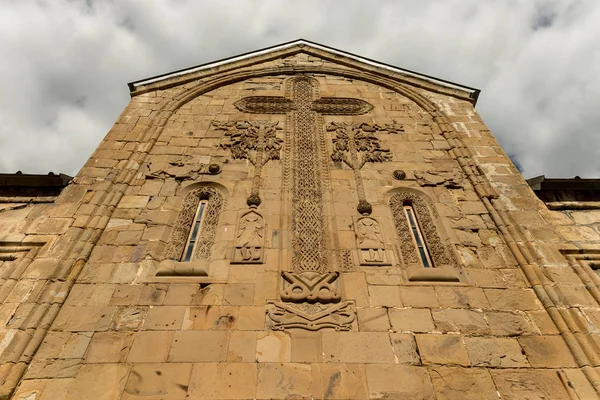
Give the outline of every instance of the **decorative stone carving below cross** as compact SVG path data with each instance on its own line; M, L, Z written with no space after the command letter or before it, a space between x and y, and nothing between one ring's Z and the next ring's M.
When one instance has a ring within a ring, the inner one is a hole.
M289 97L265 96L254 96L243 98L234 104L242 112L264 114L288 114L293 125L287 129L293 134L285 140L291 140L292 158L292 262L291 269L294 273L283 272L283 286L281 290L281 300L294 303L271 303L268 307L268 320L272 329L283 329L296 328L314 330L325 328L333 328L339 330L348 330L355 319L353 302L344 302L329 308L324 303L341 301L337 291L337 273L331 274L328 263L321 182L322 178L321 173L324 161L321 156L322 148L319 136L320 129L317 125L319 115L358 115L366 113L373 109L372 105L360 99L342 98L318 98L318 83L315 79L305 76L291 77L290 84L291 92ZM326 288L327 295L320 293L318 288Z
M381 131L391 133L397 133L403 130L401 127L394 125L382 125L363 123L354 124L346 123L332 123L327 126L327 131L335 131L336 135L332 140L334 152L331 156L332 160L336 162L343 162L353 170L359 200L357 211L362 215L370 215L372 211L372 206L366 199L364 187L360 170L368 162L381 162L390 161L392 156L388 149L382 149L380 145L379 140L373 133Z

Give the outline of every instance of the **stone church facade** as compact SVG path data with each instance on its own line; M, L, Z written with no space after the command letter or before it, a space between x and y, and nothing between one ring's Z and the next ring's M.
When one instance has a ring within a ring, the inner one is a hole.
M0 355L0 398L24 400L83 399L95 400L274 399L596 399L600 390L600 278L594 270L600 266L600 201L569 198L540 201L509 159L474 109L478 90L410 72L305 41L295 42L130 84L132 99L83 168L59 194L0 193Z

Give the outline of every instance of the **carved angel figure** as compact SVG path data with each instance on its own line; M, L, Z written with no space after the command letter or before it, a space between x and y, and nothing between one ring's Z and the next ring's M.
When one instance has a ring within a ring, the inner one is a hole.
M238 233L236 240L236 247L239 248L242 255L243 260L255 260L261 258L261 253L263 241L263 217L257 213L252 211L242 216L239 224Z
M357 226L356 231L358 244L359 248L363 249L370 248L376 249L384 247L384 243L380 227L378 223L375 219L371 218L362 218L357 221Z

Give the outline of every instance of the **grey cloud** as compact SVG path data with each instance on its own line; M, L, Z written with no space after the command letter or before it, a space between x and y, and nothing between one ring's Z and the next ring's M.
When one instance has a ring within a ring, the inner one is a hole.
M600 176L600 137L596 131L600 118L596 110L600 100L600 57L596 42L600 34L600 3L594 0L500 1L350 1L219 1L161 0L146 2L131 0L109 1L5 1L0 14L0 53L4 56L0 68L0 172L22 171L33 173L58 172L77 173L129 100L126 82L176 70L295 39L304 38L380 61L483 89L477 108L505 149L521 167L525 177L541 174L554 177L579 175L583 177Z

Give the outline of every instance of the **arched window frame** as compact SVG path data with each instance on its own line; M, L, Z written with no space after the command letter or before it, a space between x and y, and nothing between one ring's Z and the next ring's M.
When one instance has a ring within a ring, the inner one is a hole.
M437 268L447 266L455 266L456 262L451 252L447 249L438 232L438 228L435 222L436 216L423 197L415 193L407 191L403 191L392 195L389 202L393 217L399 242L402 258L406 264L418 265L427 268L420 255L418 245L409 223L406 207L409 207L414 213L418 231L421 236L426 252L425 256L430 263L430 268Z
M219 219L224 203L223 196L219 190L213 187L205 186L193 190L188 193L183 201L183 205L172 231L170 239L165 252L165 258L177 261L191 261L200 259L209 260L211 255L211 250L214 240ZM186 258L186 252L189 248L192 237L193 237L192 252L190 256ZM199 222L197 231L195 237L193 234L194 226ZM202 208L202 213L200 221L197 221L198 214Z

